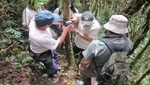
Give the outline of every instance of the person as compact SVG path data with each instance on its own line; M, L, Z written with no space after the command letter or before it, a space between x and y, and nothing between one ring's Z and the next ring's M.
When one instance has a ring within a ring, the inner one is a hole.
M34 1L33 4L30 0L28 3L28 4L24 10L23 9L22 16L22 26L26 29L24 30L28 30L28 27L30 22L33 18L37 12L36 8L34 6Z
M99 23L95 18L93 14L93 13L90 12L90 11L86 11L82 14L74 14L76 15L72 17L72 19L77 27L76 29L75 26L71 28L71 31L75 33L76 35L74 41L74 43L73 50L75 54L80 54L79 63L77 60L77 64L79 64L80 60L83 56L82 53L88 46L92 41L93 40L96 38L100 30L100 25Z
M29 52L30 56L38 62L43 62L45 67L46 67L47 72L50 78L54 79L53 83L56 83L58 80L59 79L57 73L58 69L56 65L58 65L54 62L55 60L55 56L52 51L53 51L62 44L69 30L69 26L63 26L63 31L60 37L56 40L53 38L49 28L52 23L53 23L54 19L56 16L51 12L47 10L43 10L38 12L36 13L38 14L36 14L34 19L32 19L29 25L29 39L30 43L29 48ZM51 56L54 55L53 57Z
M50 30L53 38L56 39L58 38L58 34L56 33L58 29L59 30L63 30L58 27L61 25L60 20L61 20L59 15L55 13L52 14L55 16L55 17L53 22L51 26L50 27L51 30ZM43 10L47 10L46 7L46 3L42 2L40 2L40 6L41 5L39 9L37 10L39 11Z
M69 4L70 10L70 12L73 13L79 13L79 10L78 9L74 7L74 3L75 1L74 0L70 0L70 6ZM55 9L54 12L55 13L59 15L63 14L62 13L62 11L59 7Z
M107 45L102 41L100 40L93 40L90 44L85 51L82 52L82 53L84 57L82 59L80 65L81 63L80 69L81 77L85 85L90 85L91 83L90 79L93 77L97 77L96 70L97 69L98 69L99 73L100 72L102 68L106 61L108 61L109 58L111 54L111 52ZM125 16L121 15L112 15L109 20L105 25L104 23L104 28L106 29L105 32L106 36L103 38L106 38L110 40L110 41L114 43L114 45L118 47L118 48L124 46L124 48L127 48L128 52L133 48L133 45L130 39L128 37L127 39L129 43L128 44L126 47L124 45L128 43L125 43L125 38L124 34L127 34L128 32L127 23L128 25L128 20ZM95 63L97 67L96 69L95 67Z
M62 23L61 24L61 19L59 15L55 13L53 13L56 17L53 22L51 26L50 25L51 31L53 38L57 39L61 34L62 33L62 29L60 27Z

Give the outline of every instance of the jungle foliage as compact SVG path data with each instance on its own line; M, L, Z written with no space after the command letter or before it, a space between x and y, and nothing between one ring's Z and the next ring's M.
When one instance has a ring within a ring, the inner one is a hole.
M149 77L150 71L150 60L149 62L150 56L150 1L148 0L76 0L75 7L77 7L81 13L86 10L89 10L93 12L103 28L104 23L108 21L109 17L113 14L122 14L126 15L129 19L130 20L129 25L129 32L127 36L130 37L134 44L134 49L130 52L129 56L131 69L132 74L129 76L128 81L128 85L149 85L150 83L150 75ZM14 62L24 63L26 61L31 59L28 54L27 47L27 42L29 41L21 36L23 31L22 29L23 29L21 25L21 20L22 12L25 7L27 4L27 0L1 0L0 5L0 35L1 33L0 40L0 62L8 60L12 60ZM61 1L62 0L39 0L44 2L48 2L47 8L52 11L58 6L63 5ZM38 8L40 5L38 0L31 0L31 1L36 3L34 5ZM103 30L98 34L100 38L103 34Z

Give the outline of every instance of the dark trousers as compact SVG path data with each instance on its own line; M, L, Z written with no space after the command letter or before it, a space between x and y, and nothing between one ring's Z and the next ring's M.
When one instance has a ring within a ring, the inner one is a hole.
M77 66L79 65L81 60L83 57L83 56L82 52L85 50L78 47L74 44L73 49L74 55L75 53L75 58ZM79 54L79 55L78 56L78 54Z
M29 54L32 58L38 62L40 62L44 63L44 65L46 68L47 72L50 77L54 77L52 76L57 73L58 68L58 64L56 63L57 55L56 51L54 50L49 50L42 53L34 53L29 47Z

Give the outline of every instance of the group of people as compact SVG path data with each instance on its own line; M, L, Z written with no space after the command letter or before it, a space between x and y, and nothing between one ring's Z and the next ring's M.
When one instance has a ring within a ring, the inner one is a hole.
M109 58L111 54L110 50L104 42L100 40L97 40L97 36L99 32L101 29L101 27L99 23L94 16L94 14L89 11L84 11L86 12L81 13L73 6L74 0L70 0L70 12L72 13L70 17L73 23L66 26L61 23L61 15L62 11L58 8L57 7L53 14L52 12L45 9L43 9L39 11L35 10L34 3L29 2L29 5L24 9L22 17L23 21L22 23L23 27L29 30L29 39L30 43L29 48L29 55L34 59L39 62L43 62L46 68L48 74L50 78L58 79L57 70L58 72L58 65L56 61L58 56L56 52L56 48L58 48L63 43L66 36L69 31L75 33L73 49L74 53L80 55L80 60L77 64L79 67L81 79L83 80L84 84L85 85L92 85L91 78L96 77L97 77L94 65L93 60L94 59L97 66L101 68L104 64ZM128 19L123 15L112 15L109 20L104 26L105 30L105 34L104 38L108 38L111 42L115 43L115 45L119 46L123 46L125 43L124 34L128 33L128 26L127 28L128 23ZM55 33L53 33L51 27L53 25L55 25L56 29L54 30L57 30L57 28L61 27L62 31L60 35L56 37ZM128 38L129 43L127 47L128 47L129 51L133 48L132 43ZM53 83L55 83L59 80L55 80L57 81Z

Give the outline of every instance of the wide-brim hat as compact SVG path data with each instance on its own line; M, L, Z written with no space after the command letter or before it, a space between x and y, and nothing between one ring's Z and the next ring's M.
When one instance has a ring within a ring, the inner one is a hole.
M128 33L128 29L127 24L128 26L128 20L125 16L121 15L112 15L108 22L105 24L104 23L104 28L114 33L119 34L124 34Z
M38 12L37 13L35 16L35 20L36 24L40 26L44 26L52 24L54 22L58 22L60 19L59 15L53 13L47 10L42 10Z

